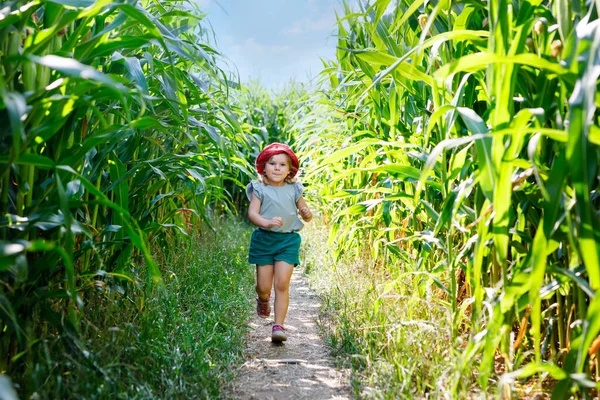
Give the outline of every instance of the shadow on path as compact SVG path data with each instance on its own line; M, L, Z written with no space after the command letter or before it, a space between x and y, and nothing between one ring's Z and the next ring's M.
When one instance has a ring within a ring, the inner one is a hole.
M230 396L235 399L309 399L313 400L330 399L352 399L351 391L347 382L348 374L335 368L328 350L319 334L318 328L315 322L319 309L318 298L309 288L301 268L295 268L290 287L290 304L285 326L288 333L288 340L280 345L271 342L270 335L273 322L273 313L267 320L254 316L250 323L252 328L248 336L247 353L247 360L240 370Z

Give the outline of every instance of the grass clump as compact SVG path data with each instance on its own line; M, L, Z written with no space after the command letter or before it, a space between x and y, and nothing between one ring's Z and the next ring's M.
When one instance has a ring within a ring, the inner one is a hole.
M353 375L352 384L355 394L362 398L447 398L450 391L454 357L451 342L451 320L449 307L434 285L414 275L403 273L401 265L382 265L366 255L360 257L345 255L335 262L332 249L327 246L327 233L325 227L310 227L305 245L305 260L311 284L322 298L322 310L319 323L334 353L345 367L352 367Z
M35 361L22 377L10 374L21 397L34 399L69 398L102 399L107 398L135 399L176 398L217 398L232 377L232 366L242 361L246 321L251 309L249 301L253 286L252 272L246 261L250 230L244 224L231 220L221 222L216 233L209 232L187 240L169 244L167 248L157 251L165 286L141 297L146 288L105 280L102 291L90 291L86 293L85 319L80 335L67 332L50 332L37 348Z

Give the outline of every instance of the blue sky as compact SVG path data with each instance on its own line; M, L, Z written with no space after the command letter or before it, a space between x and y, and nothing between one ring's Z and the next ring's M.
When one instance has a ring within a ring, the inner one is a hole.
M307 82L322 70L320 58L333 59L337 42L335 24L335 10L343 16L341 0L196 0L202 10L209 14L207 18L216 34L217 48L237 66L241 81L246 83L250 79L259 79L264 86L270 89L276 89L293 78L299 81Z

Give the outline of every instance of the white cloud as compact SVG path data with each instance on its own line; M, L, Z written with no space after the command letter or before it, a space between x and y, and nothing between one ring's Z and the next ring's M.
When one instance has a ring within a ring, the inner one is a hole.
M256 54L260 54L279 55L287 53L291 48L290 46L286 45L277 45L263 44L256 41L256 38L250 37L245 39L242 43L232 45L231 49L239 54L244 53Z
M258 42L253 36L228 48L227 57L233 62L241 80L246 82L251 79L259 79L264 86L272 88L279 87L294 77L299 80L306 81L315 76L322 68L318 56L325 57L332 51L327 47L301 48L285 45L271 45Z
M315 14L320 14L324 12L324 9L331 10L335 5L335 1L325 0L308 0L307 5L308 10L312 13Z
M338 12L343 11L344 7L342 1L343 0L308 0L307 3L308 9L312 12L322 13L323 12L331 12L336 9ZM359 0L345 0L351 7L355 5Z
M326 14L317 19L304 18L294 23L290 28L285 31L286 34L291 35L298 35L306 33L315 32L329 32L333 30L335 25L336 20L334 15L330 14Z
M239 73L239 78L244 82L251 78L258 78L267 87L275 87L294 78L305 81L319 73L323 67L318 57L329 59L335 57L335 42L336 24L335 9L341 17L343 13L342 0L305 0L301 2L288 0L261 0L253 2L246 0L191 0L206 6L205 11L209 12L209 20L214 27L218 41L218 48L225 58L222 62L227 65L225 70ZM352 5L360 0L346 0ZM274 8L280 11L274 13ZM282 5L289 4L288 8Z

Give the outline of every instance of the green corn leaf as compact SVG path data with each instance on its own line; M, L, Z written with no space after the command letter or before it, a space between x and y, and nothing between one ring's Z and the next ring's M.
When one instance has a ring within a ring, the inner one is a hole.
M546 363L530 363L515 371L502 375L498 385L510 384L514 383L517 378L521 379L530 377L539 373L546 373L554 379L559 380L565 379L567 377L567 373L559 367L555 365Z
M584 278L585 267L582 265L576 267L572 269L562 268L554 265L548 267L549 271L556 275L562 275L567 277L577 284L579 288L585 292L587 296L591 299L595 298L595 294L594 290L590 287L589 282Z
M136 225L134 221L124 218L123 221L124 225L127 230L129 238L133 244L141 251L146 261L149 275L148 275L152 282L159 285L163 284L160 271L159 270L147 247L145 236L144 236L142 231ZM108 199L94 184L68 166L61 166L57 166L57 169L67 172L79 178L81 182L90 193L96 197L95 201L108 207L125 216L129 216L127 211Z
M433 235L437 236L442 228L447 226L448 227L452 224L452 220L454 213L454 208L455 202L457 198L457 193L453 191L448 194L444 200L444 204L439 218L436 223Z
M446 139L440 142L430 153L420 175L419 184L415 193L415 200L420 195L423 185L428 178L436 163L438 158L444 150L475 142L478 158L479 173L480 177L479 181L482 188L487 197L491 199L493 194L493 188L495 180L495 174L491 168L491 135L487 133L487 127L481 118L470 109L460 107L456 108L473 136L454 139Z
M23 118L22 118L26 111L26 102L24 96L19 93L7 92L3 89L0 89L0 94L8 113L8 117L12 133L11 154L11 159L15 159L19 157L22 150L22 146L26 139L23 123Z
M520 54L512 56L502 56L494 54L484 53L477 53L464 56L454 62L444 65L434 73L434 77L443 83L450 75L462 72L474 72L485 68L489 65L498 64L516 64L529 66L538 69L547 71L563 78L569 82L573 81L573 74L559 64L551 62L545 59L532 54Z
M404 11L401 17L394 24L392 28L390 34L394 34L406 24L409 18L413 16L419 9L421 7L422 7L425 0L418 0L411 3L409 7Z
M74 7L83 8L88 7L94 4L94 0L46 0L47 2Z
M533 343L535 354L536 362L541 362L541 298L539 294L541 289L547 264L548 246L548 242L549 238L546 237L544 230L544 222L541 221L534 238L532 249L532 256L531 260L532 268L530 279L530 286L529 297L532 305L531 314L531 329L534 343Z
M34 166L40 169L54 169L55 165L54 161L44 156L39 155L31 153L24 153L16 160L12 160L12 163L19 165L27 165ZM7 155L0 155L0 163L4 163L8 164L10 160Z
M484 121L472 110L467 108L459 107L458 110L460 116L472 135L485 135L479 140L475 141L475 145L477 154L477 161L480 178L479 182L486 197L493 198L493 189L495 185L497 174L493 164L491 151L492 139L487 133L488 129Z
M76 54L86 54L81 60L85 62L100 57L112 55L116 51L121 51L135 49L139 49L149 45L154 36L150 35L141 35L139 36L124 36L116 37L106 41L94 45L93 51L85 52L84 48L79 48L83 46L83 44L78 47Z
M142 25L146 28L148 32L156 38L162 40L163 37L157 25L150 20L145 12L129 4L122 4L118 6L119 10L128 16L128 17Z
M417 69L411 64L407 62L397 62L397 59L389 54L379 51L377 52L362 52L355 55L361 59L375 66L388 65L394 65L393 71L396 71L406 78L416 81L422 81L429 84L431 79L430 77ZM392 72L387 70L381 76L377 75L377 81L381 81L382 77Z
M50 55L39 57L31 55L28 58L33 62L60 72L68 76L89 80L102 84L112 89L117 92L125 92L126 88L122 85L113 81L110 77L87 65L85 65L74 59L61 57L54 55Z
M75 269L73 256L75 243L72 227L73 218L68 205L68 200L66 195L66 191L59 174L55 173L57 190L60 201L60 208L64 218L65 238L64 245L55 249L63 260L66 279L66 288L71 301L68 306L69 310L69 320L73 326L78 326L78 318L74 308L79 308L80 304L76 288L75 277Z
M128 183L121 179L127 172L125 167L116 154L112 152L109 158L109 164L111 181L116 182L120 182L113 190L114 194L113 201L118 205L120 209L124 210L127 215L129 212L129 192ZM118 225L122 225L122 219L124 215L116 212L114 223Z
M325 165L334 163L346 158L351 155L355 154L369 146L375 145L382 145L386 143L376 139L364 139L359 143L339 150L330 155L321 161L320 160L320 165Z
M581 79L579 80L569 101L570 109L569 140L567 147L567 158L577 199L576 208L579 220L578 227L580 252L589 275L591 287L595 290L600 289L600 238L597 232L593 227L598 224L598 218L592 214L592 206L590 196L590 170L587 162L597 163L595 151L589 148L588 136L590 121L596 110L595 99L596 87L595 83L600 75L598 67L600 63L600 58L596 58L598 49L600 49L600 31L596 30L590 50L588 64Z
M144 93L148 93L148 85L142 68L138 59L134 57L125 57L125 63L126 67L130 75L133 79L140 87Z
M572 28L572 23L571 0L557 0L553 3L554 7L554 11L557 18L558 26L561 39L564 44L567 40L571 32Z
M356 204L338 213L336 213L336 217L339 217L347 215L363 215L367 208L365 205L361 204Z

